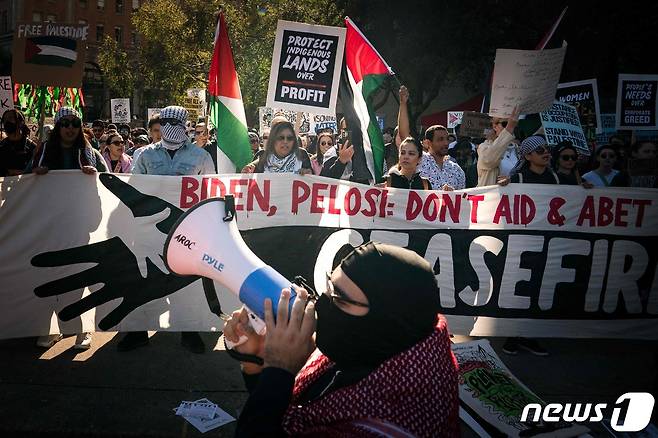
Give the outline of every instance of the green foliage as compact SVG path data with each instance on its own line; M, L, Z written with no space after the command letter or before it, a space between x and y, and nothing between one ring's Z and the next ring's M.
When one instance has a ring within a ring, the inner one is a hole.
M108 36L106 36L100 48L97 60L100 67L104 74L106 82L111 91L113 97L125 97L132 96L135 85L135 76L132 70L129 68L128 55L125 51L119 49L118 45L115 40Z

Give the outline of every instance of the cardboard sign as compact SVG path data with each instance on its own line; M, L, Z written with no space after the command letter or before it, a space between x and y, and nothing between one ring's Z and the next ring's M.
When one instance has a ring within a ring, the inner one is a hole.
M485 137L485 130L491 128L491 118L489 115L476 112L466 111L463 114L459 131L459 136L462 137L481 138Z
M131 119L130 106L130 99L126 98L116 98L111 100L111 105L112 123L130 123Z
M653 130L658 129L658 121L656 115L658 111L656 93L658 86L658 75L642 75L620 74L618 80L616 120L616 126L617 130Z
M345 41L346 29L341 28L306 24L278 20L268 91L267 106L317 114L334 115L338 91Z
M10 76L0 76L0 118L4 113L6 111L14 108L13 101L13 90L11 78Z
M82 81L88 36L88 25L50 22L35 23L17 22L15 29L12 50L12 77L15 82L37 85L78 88L82 87Z
M576 108L572 106L555 101L551 108L547 111L540 113L540 116L548 144L553 146L563 141L571 141L573 145L578 151L581 154L589 156L590 152L587 141L584 135L580 122Z
M519 106L522 114L532 114L547 110L553 104L566 50L566 43L561 48L546 50L524 50L498 49L496 53L489 115L496 117L506 118L510 116L515 106Z
M147 108L147 121L153 118L154 116L159 115L162 109L163 108Z
M602 133L598 94L597 79L586 80L559 84L556 94L556 100L562 103L574 106L578 112L581 125L588 139L594 138L594 135Z
M462 123L463 111L452 112L450 111L448 112L447 123L447 128L450 129L454 129L457 125Z

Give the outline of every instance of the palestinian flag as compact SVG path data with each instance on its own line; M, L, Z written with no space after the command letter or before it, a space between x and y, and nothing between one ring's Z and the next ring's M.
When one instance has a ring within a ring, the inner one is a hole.
M208 91L210 95L210 120L217 130L217 143L219 148L230 160L239 172L252 158L243 103L237 73L235 67L227 29L223 13L220 14L215 37L214 50L209 73Z
M392 70L377 51L350 19L346 17L345 22L347 29L345 53L345 64L344 75L346 73L349 90L345 90L343 86L344 81L341 82L341 103L346 114L354 112L359 126L348 126L353 131L359 129L368 170L378 183L382 179L384 156L384 143L382 134L372 109L372 98L387 77L394 74ZM351 101L345 98L351 94ZM358 133L355 137L359 137Z
M68 38L53 36L43 36L39 37L27 38L25 42L25 62L29 64L70 67L77 61L77 40Z

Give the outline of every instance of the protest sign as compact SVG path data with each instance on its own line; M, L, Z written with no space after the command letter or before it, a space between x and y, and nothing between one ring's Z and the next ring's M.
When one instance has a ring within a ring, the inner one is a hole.
M209 197L235 194L238 225L247 245L268 264L290 279L300 274L320 289L339 251L371 239L407 248L427 259L437 275L440 312L447 316L452 333L476 336L575 337L658 339L658 281L655 261L658 257L658 191L618 187L587 191L577 186L563 186L523 185L494 186L450 192L408 190L373 187L320 177L279 174L192 176L115 175L104 172L92 177L73 170L0 179L1 185L12 189L0 191L0 237L4 250L0 252L0 302L0 338L33 336L47 333L102 330L169 330L174 331L221 330L221 322L209 311L200 281L193 277L177 277L169 274L160 257L168 230L184 210ZM98 306L81 315L59 312L88 294L95 294ZM218 285L222 306L227 313L239 306L236 297ZM105 319L125 296L121 319ZM50 324L54 310L68 319ZM86 214L70 215L83 204ZM50 214L34 215L38 207ZM67 221L51 220L66 215Z
M656 98L656 94L658 87L658 75L646 75L620 74L618 78L616 122L616 126L617 130L654 130L658 129L658 121L657 117L658 109L658 101Z
M485 130L491 128L491 118L489 115L470 111L466 111L463 115L459 132L459 136L462 137L481 138L485 137Z
M189 89L184 100L183 106L188 110L188 120L195 122L198 122L200 118L205 118L206 112L206 89Z
M507 437L538 436L543 432L550 436L568 437L581 435L589 431L585 426L567 423L561 420L551 423L550 428L544 423L528 421L521 422L522 413L526 405L534 402L544 408L547 404L521 382L504 364L490 345L487 339L454 344L451 347L458 364L458 377L460 404L471 416L478 418L495 428L497 433Z
M112 123L130 123L131 119L130 106L130 99L126 98L115 98L111 100L111 113Z
M566 43L561 48L546 50L525 50L497 49L493 76L490 107L489 114L492 116L506 118L510 116L515 106L519 105L521 114L529 114L538 113L549 108L553 104L566 50Z
M545 136L548 144L554 146L563 141L570 141L580 154L588 156L591 154L579 120L578 113L575 107L555 101L548 111L541 112L540 115Z
M159 115L162 109L163 108L147 108L147 121L153 118L154 116Z
M5 111L14 108L13 99L13 89L11 80L11 76L0 76L0 118L4 113Z
M82 87L82 81L88 36L88 25L78 24L46 22L34 23L16 22L12 51L12 77L15 82L24 84L78 88Z
M306 24L278 20L267 100L267 106L317 114L334 115L338 91L345 41L346 29L341 28Z
M464 111L458 111L456 112L450 111L448 112L447 123L447 128L450 129L454 129L457 125L461 123Z
M271 126L271 122L275 115L282 115L295 126L298 127L297 132L300 134L316 134L320 131L329 129L337 134L337 124L336 117L331 115L313 114L288 110L279 108L259 107L259 129L261 134ZM298 117L302 117L298 124Z
M311 122L311 126L310 131L316 134L322 131L331 130L335 135L338 131L337 126L337 121L335 116L329 115L315 114L310 117Z
M586 80L559 84L556 94L556 101L574 106L578 112L579 117L582 129L588 141L593 140L596 134L602 133L599 105L597 79Z

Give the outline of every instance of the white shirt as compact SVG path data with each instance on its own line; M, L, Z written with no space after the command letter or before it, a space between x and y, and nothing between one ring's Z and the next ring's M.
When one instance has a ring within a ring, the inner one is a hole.
M582 177L583 179L592 184L596 187L605 187L609 186L613 178L620 172L614 169L606 176L604 176L594 170L586 173ZM605 184L602 178L606 178L607 184Z
M442 168L437 164L433 156L428 153L424 152L421 161L418 167L418 170L421 176L430 180L433 190L440 190L443 185L447 184L456 190L465 189L465 175L463 171L457 163L450 159L444 159Z

